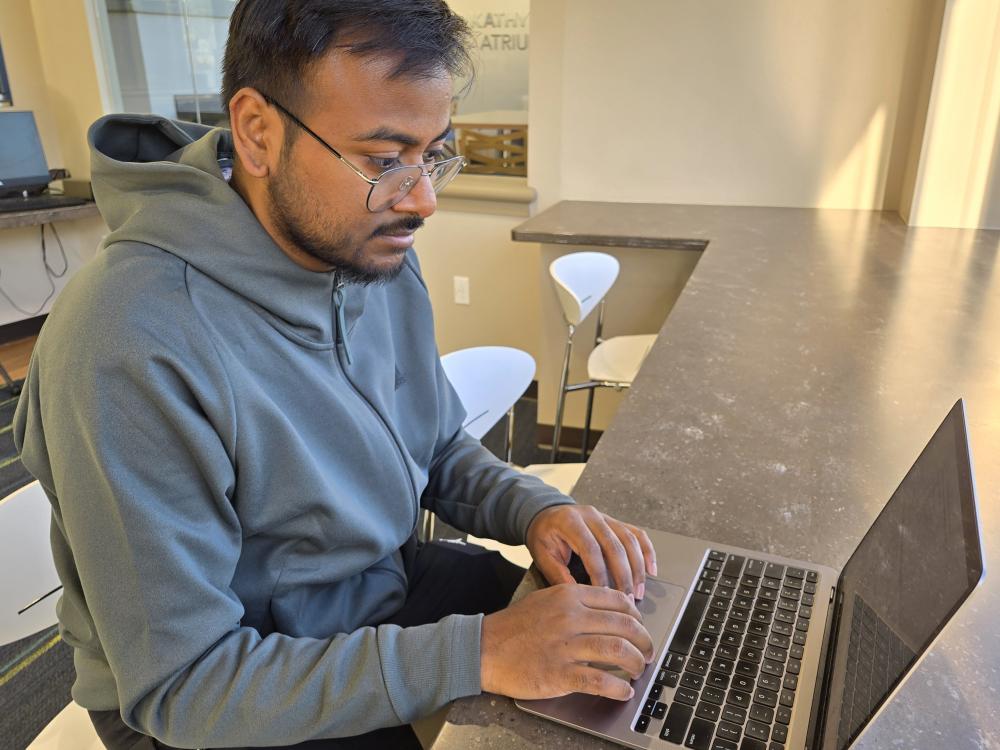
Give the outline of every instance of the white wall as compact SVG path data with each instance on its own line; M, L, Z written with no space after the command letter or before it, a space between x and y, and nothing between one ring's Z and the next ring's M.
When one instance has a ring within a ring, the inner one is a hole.
M563 199L846 208L896 208L912 133L923 58L928 52L935 3L918 0L745 0L619 0L551 0L533 5L532 21L529 179L543 208Z

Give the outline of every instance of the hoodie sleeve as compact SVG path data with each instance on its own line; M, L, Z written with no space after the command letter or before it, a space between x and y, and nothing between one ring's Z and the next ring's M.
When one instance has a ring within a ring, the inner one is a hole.
M414 720L456 698L480 692L478 650L481 617L451 616L431 625L403 629L393 626L367 627L326 639L260 633L240 624L245 608L230 586L241 554L242 527L231 501L236 480L234 407L224 371L210 344L204 344L195 322L175 312L184 299L182 290L147 303L144 331L112 299L99 305L98 314L78 312L91 304L76 293L74 315L51 315L34 354L13 429L24 464L40 481L53 503L53 551L65 588L59 610L63 630L82 660L113 675L114 687L99 710L119 705L125 723L174 747L288 746L313 738L348 736Z

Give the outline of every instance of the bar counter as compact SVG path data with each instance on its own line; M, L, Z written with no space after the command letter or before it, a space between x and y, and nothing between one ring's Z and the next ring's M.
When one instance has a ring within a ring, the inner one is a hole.
M1000 533L1000 231L912 228L889 212L563 202L515 228L514 237L537 242L655 247L655 238L705 250L631 390L596 449L574 493L576 499L633 523L841 567L955 400L965 397L986 550L987 578L951 622L943 635L857 748L1000 748L1000 580L996 540ZM484 695L455 702L434 747L442 750L540 748L608 748L616 746L521 712L505 697ZM519 596L539 585L533 570L517 592Z

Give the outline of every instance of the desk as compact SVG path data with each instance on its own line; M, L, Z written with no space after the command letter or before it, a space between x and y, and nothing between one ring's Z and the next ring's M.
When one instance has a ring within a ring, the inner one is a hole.
M0 230L34 226L50 223L77 219L100 215L95 202L92 201L81 205L32 210L9 213L0 213Z
M707 247L629 393L576 486L575 496L627 521L841 567L957 397L965 396L985 536L988 577L950 624L943 637L866 736L860 748L976 748L1000 746L1000 380L1000 232L909 228L894 214L878 212L570 202L557 205L518 228L547 243L557 234L622 238L657 235L707 243ZM522 713L507 698L485 695L455 702L435 749L602 748L615 746ZM520 592L536 586L529 574Z

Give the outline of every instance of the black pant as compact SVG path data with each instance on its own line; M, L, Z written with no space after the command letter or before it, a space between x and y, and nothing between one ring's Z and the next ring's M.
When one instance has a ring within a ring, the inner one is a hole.
M410 583L406 603L387 623L407 627L435 622L450 614L465 614L490 613L505 607L523 576L523 569L508 562L498 554L473 545L437 542L419 546L408 570ZM409 725L381 729L356 737L313 740L287 747L302 750L420 750L421 746ZM135 732L122 721L119 710L89 712L98 735L108 750L174 750L151 737Z

